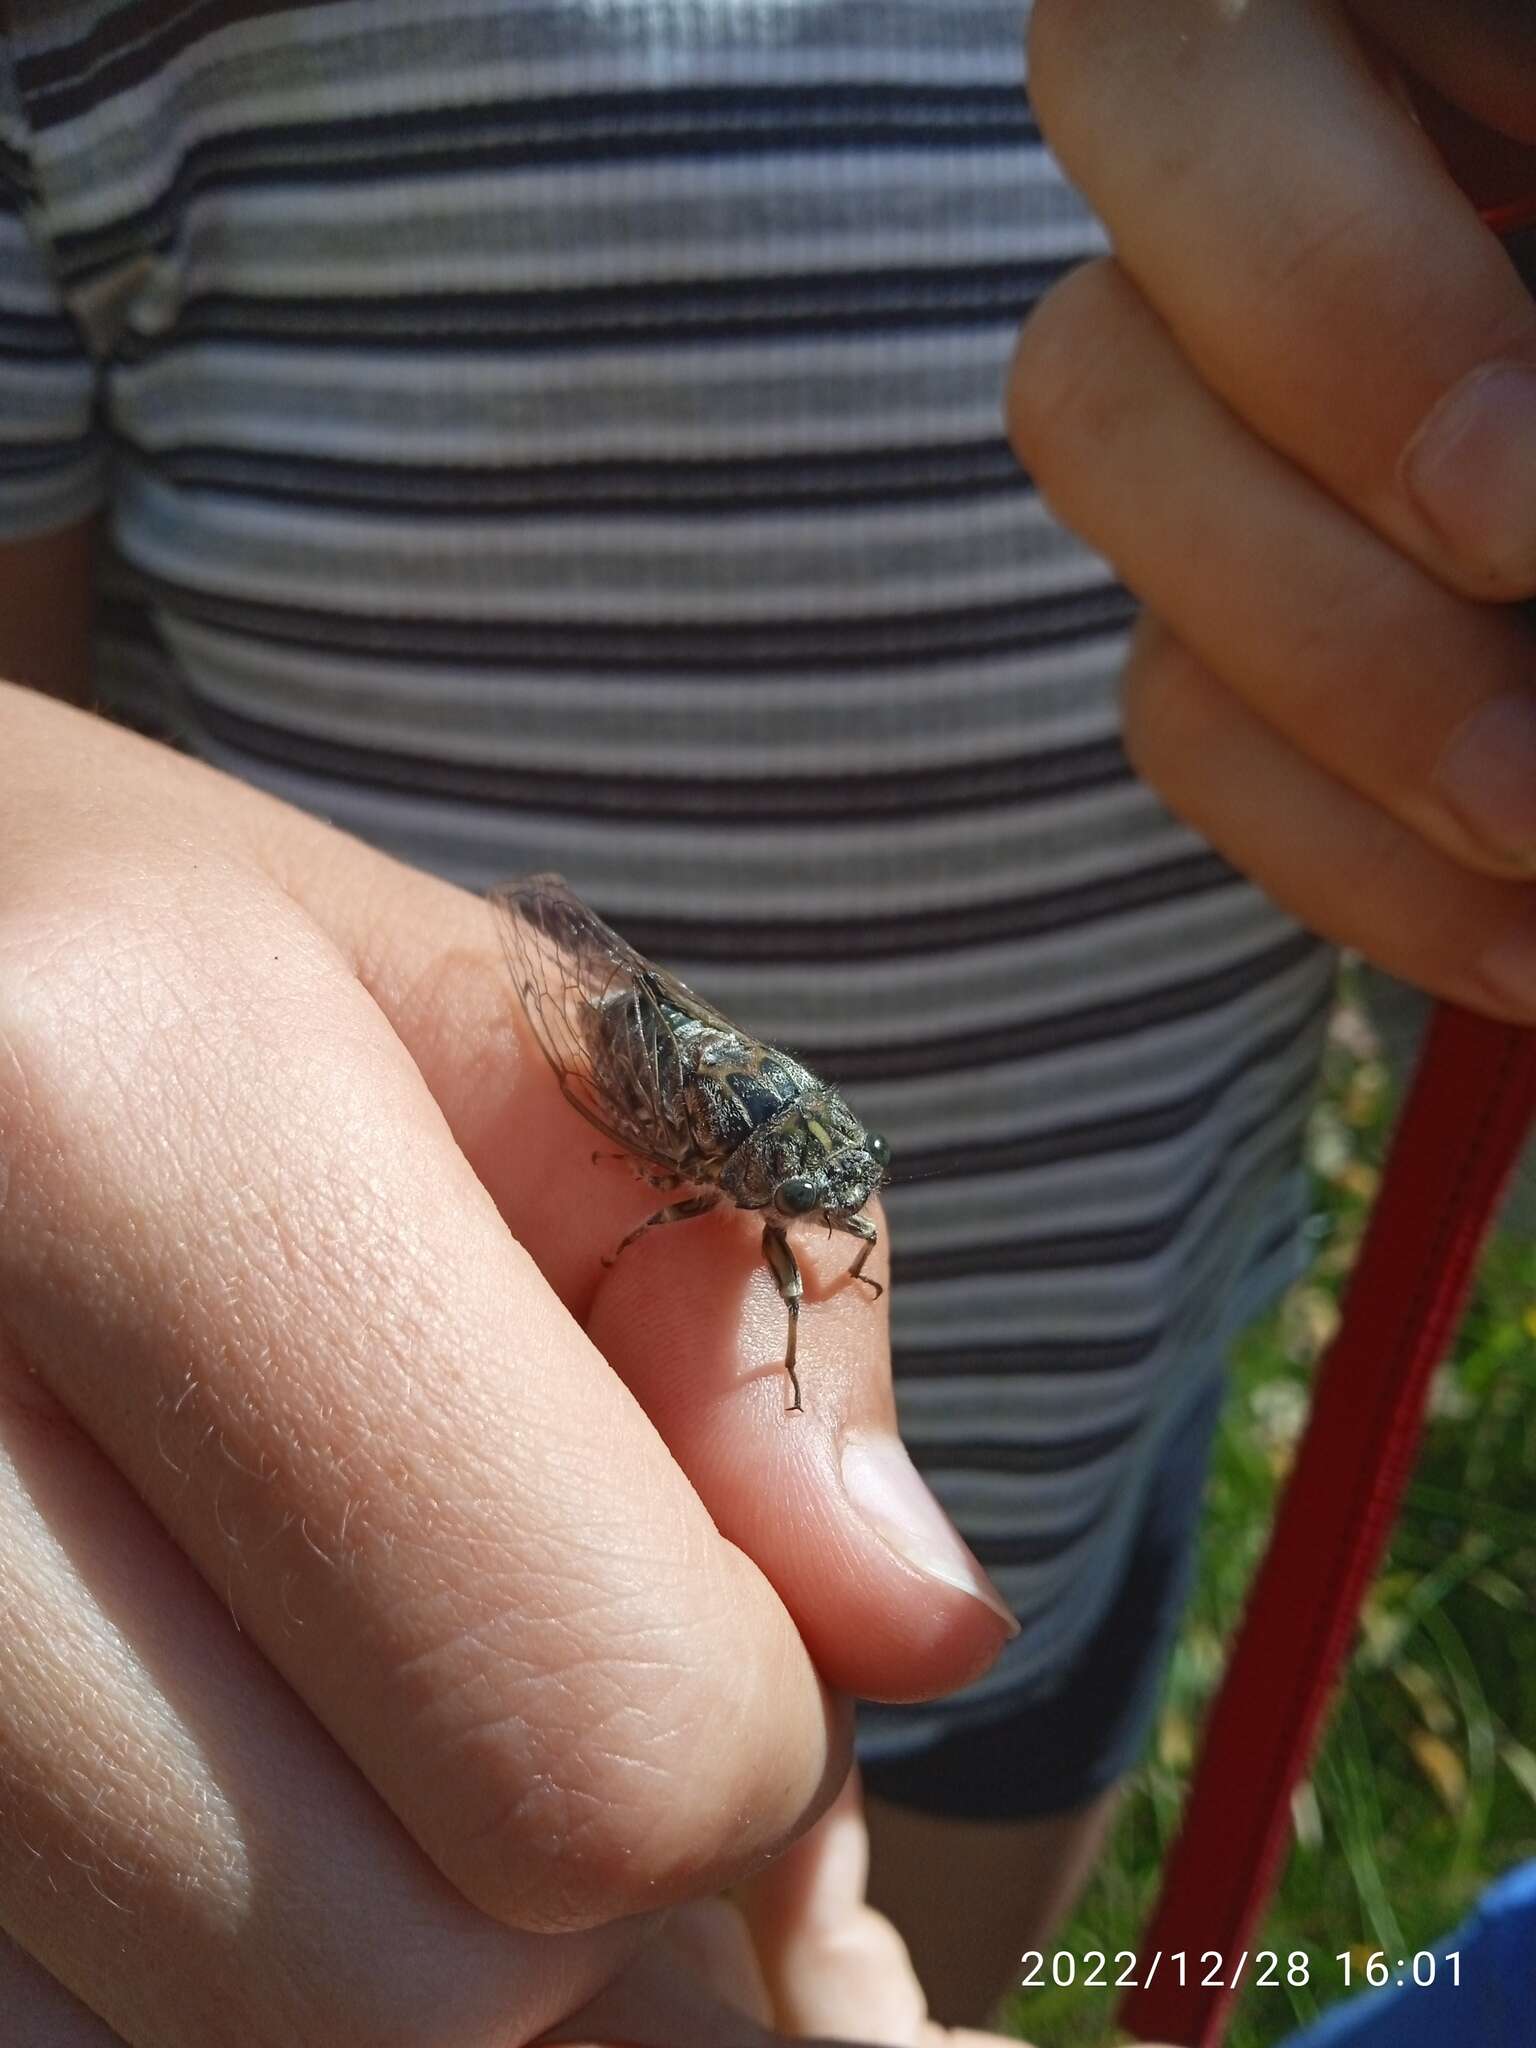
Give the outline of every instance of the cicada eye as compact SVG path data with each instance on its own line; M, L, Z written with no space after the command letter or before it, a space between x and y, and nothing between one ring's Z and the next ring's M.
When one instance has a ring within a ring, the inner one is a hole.
M805 1214L816 1207L820 1198L816 1182L807 1176L792 1176L779 1183L774 1192L775 1205L783 1212L790 1215Z
M864 1149L868 1155L882 1171L887 1170L891 1162L891 1148L889 1142L882 1134L871 1132L866 1135Z

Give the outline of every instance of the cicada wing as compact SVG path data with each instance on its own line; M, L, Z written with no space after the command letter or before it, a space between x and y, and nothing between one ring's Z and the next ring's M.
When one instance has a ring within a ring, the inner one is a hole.
M685 1170L688 1138L681 1105L672 1100L666 1076L679 1065L662 1057L674 1034L662 1000L709 1021L717 1015L672 977L649 962L596 915L557 875L539 875L493 888L488 894L505 955L528 1019L567 1099L585 1118L624 1149L673 1171Z
M591 909L558 874L542 874L498 886L489 892L493 905L534 925L558 947L590 964L595 974L587 993L596 1001L610 988L609 975L615 966L626 972L633 983L665 998L680 1010L724 1032L739 1033L739 1027L683 981L644 956Z

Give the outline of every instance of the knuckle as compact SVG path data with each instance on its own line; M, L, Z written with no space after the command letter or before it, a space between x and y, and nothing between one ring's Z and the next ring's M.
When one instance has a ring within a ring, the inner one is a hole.
M567 1702L568 1740L559 1754L531 1763L524 1743L504 1729L482 1731L458 1758L458 1781L475 1789L452 1803L460 1821L422 1833L423 1845L465 1899L504 1926L535 1934L573 1933L720 1892L790 1834L810 1794L765 1746L723 1736L725 1727L750 1725L750 1715L734 1722L712 1694L708 1715L641 1699L639 1686L615 1680L612 1693L626 1696L605 1715L589 1700ZM466 1808L480 1817L465 1824Z

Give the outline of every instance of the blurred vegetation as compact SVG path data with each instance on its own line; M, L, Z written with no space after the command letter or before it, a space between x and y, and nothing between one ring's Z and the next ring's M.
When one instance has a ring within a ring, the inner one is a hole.
M1436 1380L1425 1444L1385 1568L1367 1601L1347 1680L1313 1773L1293 1803L1293 1846L1258 1946L1311 1957L1311 1987L1252 1988L1238 2005L1227 2048L1267 2048L1341 1996L1340 1950L1356 1950L1356 1984L1367 1956L1379 1947L1394 1959L1432 1945L1456 1924L1488 1880L1536 1853L1536 1245L1502 1240L1491 1249L1453 1359ZM1309 1377L1337 1322L1337 1298L1359 1243L1393 1110L1390 1079L1359 1003L1347 995L1331 1029L1325 1088L1309 1136L1317 1254L1310 1274L1240 1348L1209 1485L1198 1581L1179 1641L1150 1755L1134 1778L1107 1858L1055 1951L1136 1949L1155 1896L1159 1866L1175 1832L1200 1726L1305 1418ZM1099 2048L1121 2038L1110 2024L1114 1993L1075 1986L1020 1995L1009 2016L1012 2029L1042 2048Z

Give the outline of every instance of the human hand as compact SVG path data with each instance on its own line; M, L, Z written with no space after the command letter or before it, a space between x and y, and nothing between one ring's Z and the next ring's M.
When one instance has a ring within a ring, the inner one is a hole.
M1414 121L1390 58L1398 57L1477 119L1536 144L1536 15L1499 0L1070 0L1036 0L1030 88L1050 142L1109 230L1116 256L1072 274L1024 327L1008 391L1013 444L1063 518L1110 558L1147 606L1125 681L1126 739L1134 762L1174 808L1304 922L1431 991L1505 1018L1536 1023L1536 659L1526 625L1495 602L1536 594L1536 305Z
M0 1919L0 2010L34 2009L45 2048L118 2040L139 2047L511 2047L568 2017L645 1953L658 1908L719 1890L778 1850L834 1793L848 1754L846 1691L911 1698L966 1681L992 1660L1007 1626L921 1488L901 1496L881 1309L838 1281L847 1258L813 1238L805 1248L804 1416L784 1417L783 1311L749 1226L729 1215L651 1234L609 1272L601 1258L654 1201L622 1165L593 1166L591 1136L524 1035L485 906L188 761L27 693L0 686L6 829L0 845ZM891 1490L861 1509L839 1476L849 1443Z

